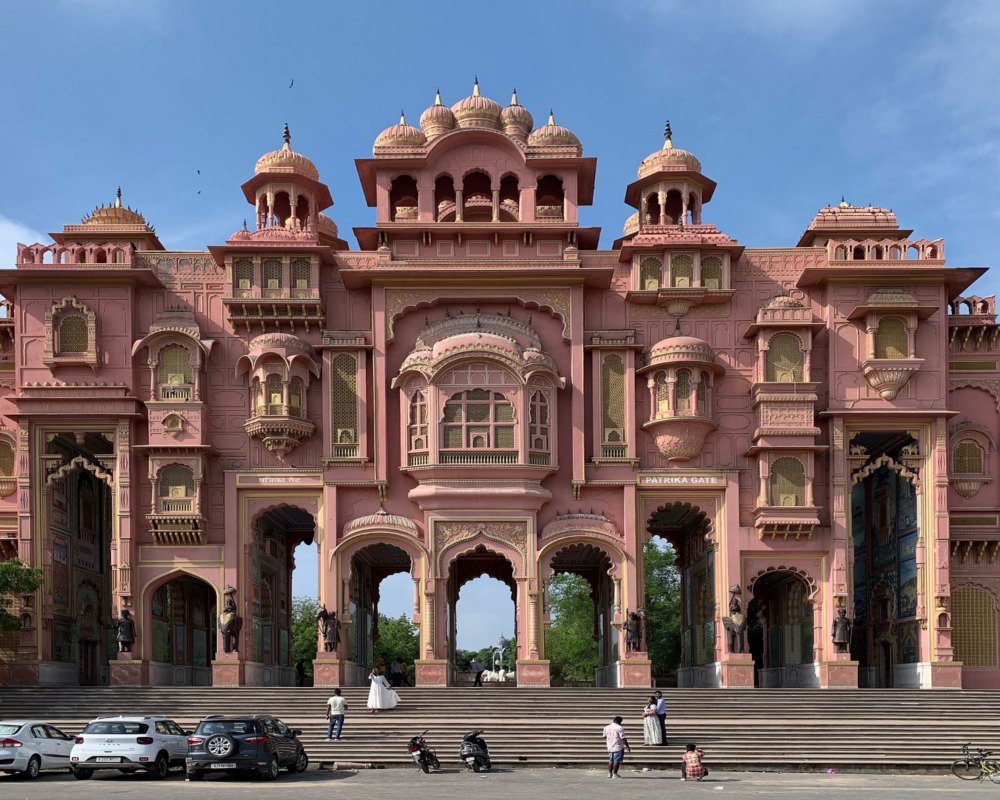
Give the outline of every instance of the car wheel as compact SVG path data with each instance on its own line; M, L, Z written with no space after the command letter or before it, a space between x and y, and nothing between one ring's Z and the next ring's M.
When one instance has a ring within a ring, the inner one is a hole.
M309 763L309 757L304 749L299 752L299 753L293 765L289 767L289 772L302 773L307 770Z
M202 781L205 775L201 772L188 772L186 775L186 781Z
M41 761L39 756L33 755L29 760L24 774L26 778L33 780L37 778L41 770Z
M278 778L280 767L278 757L276 754L271 756L271 758L266 769L261 776L265 781L273 781Z
M236 742L232 737L226 734L216 734L209 737L205 742L205 749L212 758L222 760L228 758L236 749Z
M73 769L73 776L78 780L85 780L90 779L93 775L93 769L78 769Z
M150 773L153 778L159 780L165 779L168 776L170 765L168 756L164 753L160 753L156 758L152 769Z

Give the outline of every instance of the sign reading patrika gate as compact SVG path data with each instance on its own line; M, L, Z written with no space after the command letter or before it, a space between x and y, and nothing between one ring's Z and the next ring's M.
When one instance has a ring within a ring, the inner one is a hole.
M642 487L681 487L704 488L724 488L727 480L725 475L717 474L702 474L679 473L675 474L639 474L638 479L638 485Z

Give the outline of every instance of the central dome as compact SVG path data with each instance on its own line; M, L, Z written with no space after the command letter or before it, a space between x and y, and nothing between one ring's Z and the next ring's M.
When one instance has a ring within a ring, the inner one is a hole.
M478 79L474 81L473 94L461 100L452 106L451 110L459 128L485 128L499 131L502 130L501 116L502 112L501 107L495 101L480 94Z
M533 131L528 138L529 145L540 147L573 147L579 156L581 149L580 140L570 131L564 127L557 124L554 119L554 115L551 110L547 123Z
M440 90L437 90L435 98L435 102L420 115L420 125L427 138L433 138L443 134L455 128L456 122L454 113L442 103Z
M266 153L259 158L255 166L255 174L268 173L290 173L302 175L316 182L320 176L313 162L303 155L293 151L290 146L290 131L286 122L283 133L283 146L279 149Z
M669 121L665 126L663 147L648 156L639 164L638 175L640 179L658 172L677 172L686 171L701 172L701 163L694 155L687 151L674 147L672 143L672 132Z

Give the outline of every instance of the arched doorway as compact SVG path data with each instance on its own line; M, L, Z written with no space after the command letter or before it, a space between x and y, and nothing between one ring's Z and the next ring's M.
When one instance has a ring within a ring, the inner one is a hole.
M677 501L659 507L647 520L647 532L650 537L644 548L642 569L645 635L643 642L649 653L654 684L685 686L718 686L713 665L717 660L715 634L714 550L707 545L712 521L701 508L688 502Z
M248 632L244 623L244 636L250 635L250 660L262 666L260 682L266 685L296 685L292 640L292 575L295 568L295 551L300 544L313 545L316 531L315 518L310 512L296 505L283 504L268 509L255 518L253 530L254 540L250 566L250 583L251 609Z
M163 581L149 592L147 605L150 654L150 684L155 685L182 685L207 686L212 684L212 661L216 655L217 604L216 591L207 582L186 574L178 574Z
M815 616L810 587L800 574L786 570L777 570L764 574L753 582L750 588L751 598L747 605L747 646L754 663L754 685L762 688L783 687L814 687L818 685L818 674L815 664Z
M46 437L45 463L59 467L47 474L44 497L52 557L52 589L51 656L55 669L65 682L83 685L104 685L109 683L109 662L117 658L117 642L108 621L117 616L112 590L112 575L118 569L111 546L113 521L112 476L103 465L114 462L114 435L96 432L56 433Z
M544 657L550 661L550 674L552 685L578 685L586 683L599 686L615 686L614 664L618 661L618 646L616 632L613 627L615 591L612 576L615 564L604 549L589 543L575 543L562 548L551 554L548 565L551 576L546 585L544 616L546 628Z
M475 679L467 667L474 656L485 669L493 666L493 644L503 637L508 641L506 657L508 669L513 669L522 651L517 624L517 586L514 566L508 558L480 544L475 549L457 556L450 564L448 569L445 632L450 685L466 685ZM460 618L459 605L463 589L474 582L485 589L484 581L497 581L509 590L511 602L508 606L505 592L489 594L494 601L484 608L468 590L461 610L465 623Z
M379 613L383 587L388 579L400 573L412 573L413 565L410 555L403 548L388 542L377 542L362 547L350 556L350 577L348 591L348 617L350 621L346 629L346 660L345 681L352 685L364 685L372 667L388 668L397 657L406 663L407 681L411 680L415 662L419 651L419 637L411 625L398 625L399 620L387 618ZM380 625L393 625L390 635L383 641ZM393 606L399 608L398 598L393 598Z

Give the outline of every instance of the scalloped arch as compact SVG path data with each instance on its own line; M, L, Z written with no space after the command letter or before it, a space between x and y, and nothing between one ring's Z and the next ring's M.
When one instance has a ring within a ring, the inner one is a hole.
M747 586L747 590L751 595L754 587L759 580L767 576L782 573L789 574L800 579L806 584L809 591L809 597L811 600L818 595L820 588L820 582L814 577L810 573L807 569L795 566L791 564L786 564L782 565L772 565L758 571L753 577L749 579Z

